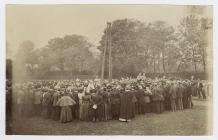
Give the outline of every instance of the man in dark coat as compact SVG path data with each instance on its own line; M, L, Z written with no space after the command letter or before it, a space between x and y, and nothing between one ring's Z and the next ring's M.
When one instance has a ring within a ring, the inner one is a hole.
M52 103L52 113L51 118L56 121L58 121L60 118L60 113L61 109L59 105L58 107L56 104L60 98L61 96L59 91L55 91L55 93L53 94L51 99Z
M122 121L126 122L130 121L130 119L132 116L132 95L130 89L130 88L128 85L125 89L121 90L120 97L120 115L119 120Z
M120 109L120 101L119 90L118 89L114 89L111 93L111 109L112 113L111 111L112 115L112 119L119 119Z
M132 117L130 118L134 118L136 115L136 108L137 106L136 105L138 101L136 97L136 93L135 95L136 91L135 88L132 86L130 93L132 97L130 98L132 98L131 103L132 101Z
M153 96L152 98L154 102L155 110L156 113L162 113L163 111L163 103L164 99L163 92L163 87L162 89L160 85L156 85L153 90L152 93L153 93L152 97Z
M97 91L96 93L92 93L91 97L92 113L92 121L94 122L98 121L102 121L103 119L104 114L103 97L99 94L103 91Z
M177 90L175 83L172 82L170 86L169 92L169 96L170 100L171 109L174 113L176 110L176 100L177 96L176 98L177 94L176 96Z
M48 117L49 119L49 105L51 101L51 95L46 88L45 90L44 88L44 92L42 96L42 114L43 118L47 119Z
M188 87L187 83L183 82L183 85L184 89L182 101L183 103L183 107L184 109L188 108L188 94L190 91L189 92L190 88L189 90Z
M177 106L178 110L183 110L183 104L182 100L184 91L184 88L182 84L181 83L180 81L179 84L177 87L178 88L177 93Z
M72 91L71 98L77 103L73 106L72 107L72 115L74 119L79 119L79 100L78 93L78 89L73 89Z
M166 84L162 85L162 86L164 90L164 109L166 110L170 110L171 109L170 100L169 89L170 91L170 84Z
M146 105L145 97L145 93L142 87L143 86L139 86L138 93L139 99L138 97L139 110L139 114L144 114L145 113Z
M145 111L146 113L150 113L152 110L152 106L151 99L152 93L148 84L145 88L145 97L146 107Z
M191 83L188 84L188 90L189 88L188 92L189 91L187 94L187 99L188 97L187 101L188 99L188 108L193 108L194 105L192 101L192 96L194 92L193 91L194 88L192 87L195 86Z
M137 100L137 102L135 104L135 112L136 114L140 114L140 110L139 112L140 108L139 102L140 98L140 95L138 91L139 91L138 87L136 88L135 89L135 93L134 93Z

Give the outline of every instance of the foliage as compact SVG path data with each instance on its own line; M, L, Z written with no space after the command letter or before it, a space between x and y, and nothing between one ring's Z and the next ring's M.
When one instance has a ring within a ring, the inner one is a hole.
M206 52L207 44L206 35L207 29L208 19L202 18L198 18L197 16L191 15L182 19L179 28L179 35L180 33L179 39L180 41L179 42L181 50L181 62L184 62L181 64L193 64L194 68L194 70L196 73L198 69L197 66L199 63L203 63L204 69L205 72L205 66Z
M54 38L48 41L48 43L45 47L38 49L34 50L34 45L30 41L22 43L20 48L16 54L19 62L19 68L24 68L21 70L26 72L26 69L25 65L31 66L31 69L28 71L37 75L40 76L50 71L62 71L66 70L74 72L72 71L85 71L96 74L98 71L99 66L98 59L95 58L90 50L90 49L93 45L88 42L85 37L77 35L68 35L62 38ZM35 66L37 67L32 67Z
M180 24L177 30L163 21L155 21L147 24L133 19L122 19L116 20L112 22L112 29L111 29L113 57L113 71L116 71L116 73L121 73L129 75L142 71L149 72L172 72L189 71L193 71L197 72L198 68L197 66L201 65L201 68L205 63L206 54L205 52L207 45L206 33L209 19L204 18L200 18L194 15L190 15L182 19ZM101 45L97 47L103 52L103 47L105 46L106 32L105 32L100 42Z
M180 26L176 29L163 21L157 21L146 23L133 19L119 19L112 22L111 35L113 70L114 76L122 75L125 76L133 76L142 71L146 72L163 73L175 72L192 71L198 72L206 70L206 59L208 55L206 51L208 47L207 31L212 28L212 20L194 15L190 15L181 19ZM95 46L87 41L87 39L83 36L72 34L74 35L67 35L63 37L57 37L49 40L46 46L36 49L31 41L25 41L21 43L15 56L15 66L16 72L21 72L22 75L26 72L40 76L51 71L71 71L71 74L84 72L86 73L98 75L100 72L101 62L103 55L99 56L92 51ZM100 41L100 44L97 49L103 54L103 50L106 40L106 29ZM106 59L105 75L108 73L108 59ZM8 50L9 45L8 41L6 45ZM108 49L105 57L108 58Z

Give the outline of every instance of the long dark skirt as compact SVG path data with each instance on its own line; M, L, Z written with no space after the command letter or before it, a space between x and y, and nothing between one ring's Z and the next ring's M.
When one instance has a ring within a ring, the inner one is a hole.
M108 120L108 107L107 103L104 103L104 119L105 121Z
M170 99L169 98L165 98L164 102L164 106L165 110L170 110L171 108Z
M182 100L184 109L188 108L188 98L187 97L183 97Z
M177 98L176 100L176 104L177 110L182 110L183 109L183 105L182 98Z
M46 119L49 118L48 108L50 107L47 106L42 106L42 114L41 112L42 117Z
M70 107L68 106L64 106L62 107L61 108L60 121L62 123L71 122L72 120L72 112Z
M105 120L111 120L112 119L111 108L111 104L106 103L104 104L105 110Z
M75 114L75 119L78 120L79 120L80 112L79 108L79 104L78 104L76 105L75 106L75 110L73 114Z
M156 102L157 101L153 101L151 102L152 112L156 113L154 112L157 112L156 109L157 111Z
M132 103L132 113L131 118L134 118L136 115L135 107L135 103Z
M98 109L93 109L91 105L90 112L90 117L91 119L89 120L94 121L105 121L106 120L105 117L105 109L104 104L100 104L102 105L98 105L97 108Z
M146 112L145 108L146 110L146 103L142 103L144 104L139 104L140 111L139 109L140 114L144 114Z
M73 119L76 119L77 115L76 117L77 113L76 115L76 105L72 106L71 105L72 115Z
M93 109L91 105L90 105L88 109L88 121L91 121L93 117Z
M61 108L58 106L53 106L52 109L52 113L51 118L56 121L58 121L60 118L60 112Z
M137 101L135 104L135 114L139 114L139 103Z
M176 111L176 100L174 99L172 99L170 100L171 108L172 111Z
M194 105L192 101L192 96L189 96L187 100L189 101L187 101L188 103L187 102L188 106L187 104L188 108L193 108Z
M164 108L165 110L164 105L164 101L160 101L160 108L161 110L160 111L161 113L164 112Z
M162 113L164 109L163 101L155 101L156 111L154 112L158 113Z
M120 109L120 104L112 104L111 108L112 114L112 118L115 119L119 119Z
M152 103L150 102L151 103L147 103L145 107L145 113L149 113L152 112Z
M98 110L99 109L93 109L92 107L91 112L91 120L94 121L99 121Z
M98 117L99 121L105 121L105 116L104 111L105 113L104 104L100 104L102 105L98 105L98 111L97 109Z
M49 104L48 107L48 117L51 118L52 116L52 108L53 108L52 104Z

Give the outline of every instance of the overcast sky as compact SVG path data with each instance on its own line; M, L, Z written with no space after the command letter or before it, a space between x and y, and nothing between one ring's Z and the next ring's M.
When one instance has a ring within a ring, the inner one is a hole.
M62 37L66 35L75 34L83 35L87 37L89 41L95 45L99 42L107 21L112 21L117 19L128 18L133 18L139 20L143 22L151 22L157 20L162 20L175 27L179 24L181 18L187 15L188 13L187 7L183 6L152 5L43 5L32 6L28 5L8 5L6 9L6 39L9 43L10 47L17 48L22 41L26 40L30 40L34 43L35 47L42 47L46 45L49 39L56 37ZM212 8L207 8L204 11L204 15L212 16Z

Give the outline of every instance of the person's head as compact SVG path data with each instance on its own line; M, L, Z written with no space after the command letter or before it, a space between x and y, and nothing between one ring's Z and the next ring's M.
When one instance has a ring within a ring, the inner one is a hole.
M131 90L131 86L130 85L126 85L125 90L127 91Z
M69 95L69 93L65 91L66 92L63 92L64 97L65 96Z
M139 90L140 89L142 89L144 88L140 85L138 85Z
M87 91L85 91L85 95L89 95L90 93Z
M150 90L149 86L146 86L146 89L147 91Z

